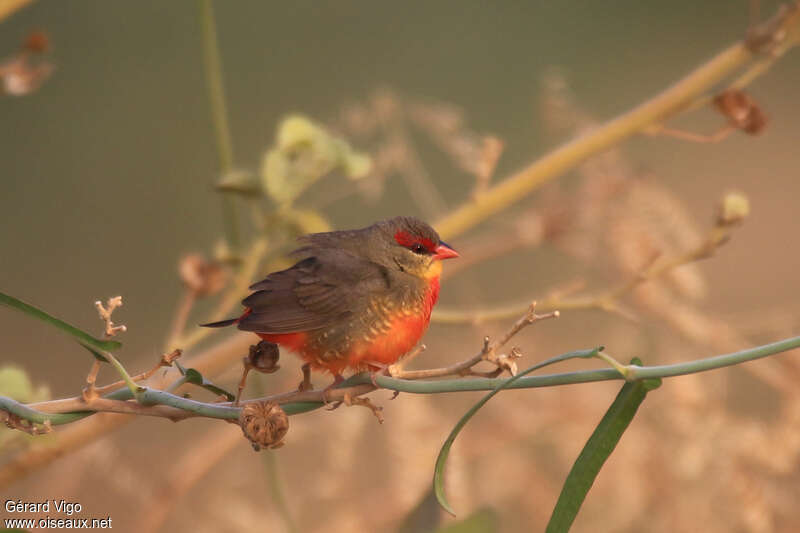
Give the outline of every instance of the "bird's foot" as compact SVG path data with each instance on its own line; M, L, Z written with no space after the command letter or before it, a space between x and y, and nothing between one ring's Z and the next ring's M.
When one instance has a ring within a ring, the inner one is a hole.
M313 385L311 381L311 371L310 364L307 363L303 365L302 364L303 380L298 386L298 391L303 392L313 390Z
M369 398L363 397L352 397L349 392L344 394L343 401L339 404L343 403L349 407L352 406L362 406L371 410L373 414L377 419L379 423L383 423L384 419L381 413L383 408L374 404Z

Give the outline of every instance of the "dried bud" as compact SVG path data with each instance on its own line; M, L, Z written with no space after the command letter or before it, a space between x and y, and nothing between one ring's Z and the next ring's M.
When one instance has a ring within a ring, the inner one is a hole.
M172 366L172 363L179 358L182 354L182 350L178 349L171 351L173 352L162 354L160 365L163 366Z
M730 123L737 128L742 130L747 133L753 135L759 134L765 129L768 119L754 99L744 91L731 89L721 93L714 98L713 103L722 114L726 116Z
M513 347L509 354L501 354L497 356L496 364L500 368L509 372L512 376L516 376L518 372L518 368L516 363L514 360L522 357L522 351L517 347Z
M232 265L239 264L242 258L233 252L224 240L219 240L216 244L213 251L214 261L224 265Z
M247 366L262 373L274 373L280 368L278 364L279 358L279 350L277 344L266 341L262 341L255 345L250 345L249 352L243 363Z
M218 262L208 261L202 256L198 254L190 254L181 259L179 266L179 274L186 287L198 296L206 296L216 293L224 287L226 282L226 272Z
M502 140L494 136L487 136L483 138L480 152L476 167L476 173L478 177L488 183L495 170L498 161L504 149L504 144Z
M731 226L742 222L749 214L750 210L749 199L745 194L738 192L728 192L722 199L719 204L716 220L716 223L721 226Z
M46 52L49 47L49 39L47 35L44 31L38 30L30 33L23 44L23 49L35 53L41 53Z
M289 422L288 417L281 407L273 401L247 403L242 407L239 419L239 423L246 438L251 441L254 450L259 451L262 447L275 448L283 445L282 440L289 428Z

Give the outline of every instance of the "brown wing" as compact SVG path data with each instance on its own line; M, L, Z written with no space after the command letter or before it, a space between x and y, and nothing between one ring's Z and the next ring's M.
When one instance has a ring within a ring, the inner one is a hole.
M238 326L242 330L274 334L307 331L331 326L352 315L358 315L366 309L372 297L385 293L389 288L389 278L386 268L342 250L332 249L321 249L288 269L270 274L267 278L249 287L255 292L241 302L252 311L240 320Z

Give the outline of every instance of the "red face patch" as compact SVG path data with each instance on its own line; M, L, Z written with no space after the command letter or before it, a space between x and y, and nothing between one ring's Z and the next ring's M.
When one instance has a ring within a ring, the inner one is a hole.
M435 253L436 244L431 239L415 236L406 231L402 230L397 232L394 236L397 243L409 249L418 244L422 245L429 253Z

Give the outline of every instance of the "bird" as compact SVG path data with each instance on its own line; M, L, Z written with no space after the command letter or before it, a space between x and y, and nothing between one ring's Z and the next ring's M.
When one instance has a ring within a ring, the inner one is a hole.
M202 325L206 327L221 327L235 325L241 330L253 332L265 341L277 344L304 359L304 383L310 388L310 369L330 373L334 378L334 386L344 379L342 375L346 370L375 372L388 368L416 345L428 327L432 310L438 300L443 260L460 257L458 253L440 238L436 231L422 220L407 216L397 216L360 229L314 233L299 238L301 246L290 254L300 259L288 269L271 273L262 280L250 286L251 294L242 300L245 310L239 317Z

